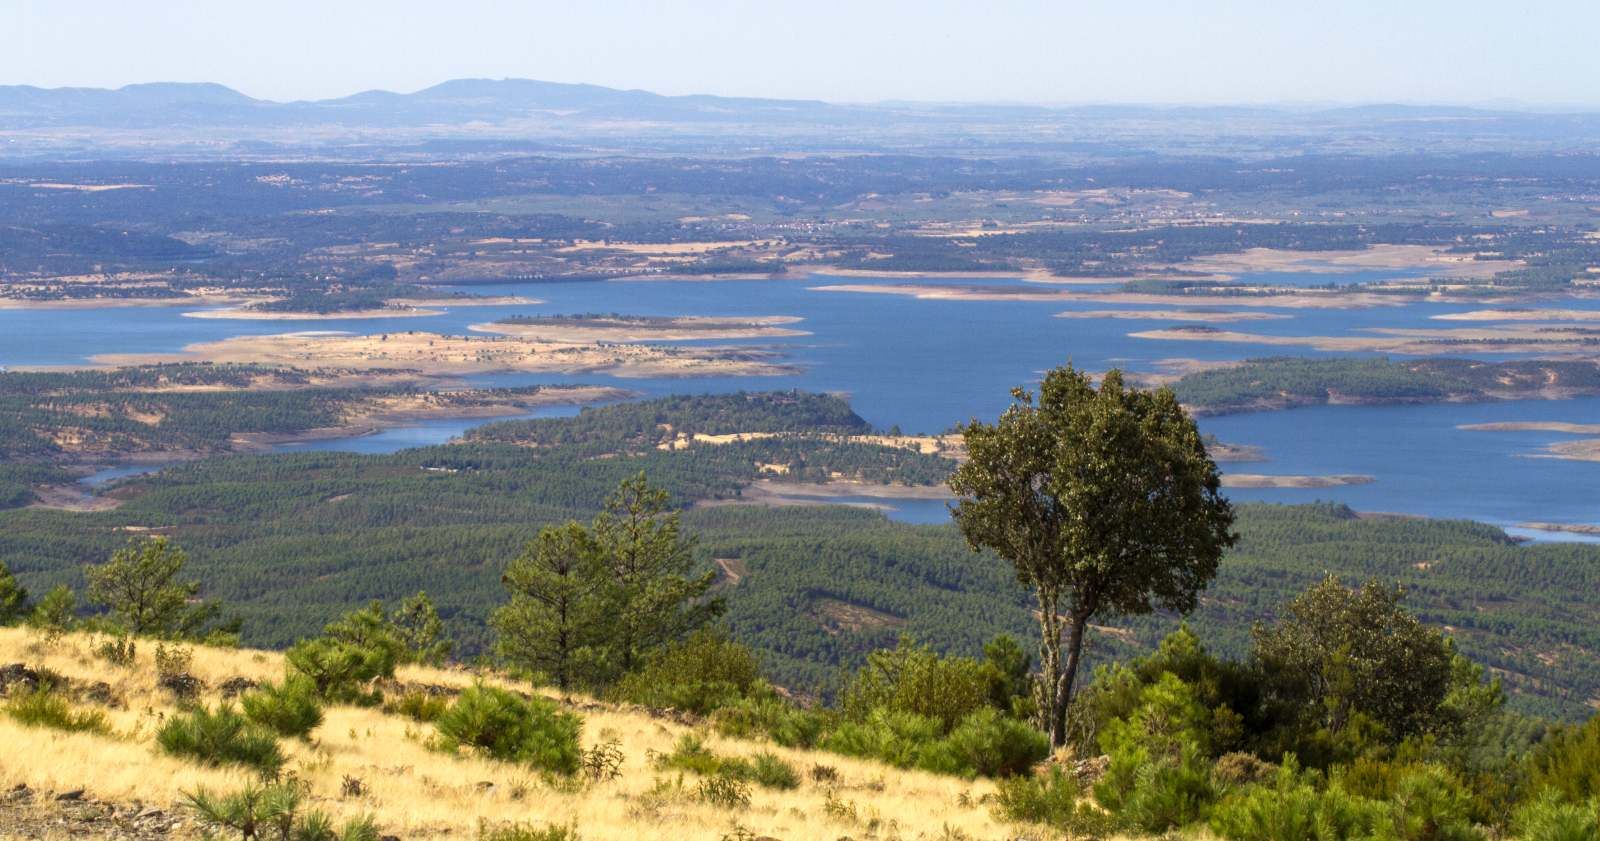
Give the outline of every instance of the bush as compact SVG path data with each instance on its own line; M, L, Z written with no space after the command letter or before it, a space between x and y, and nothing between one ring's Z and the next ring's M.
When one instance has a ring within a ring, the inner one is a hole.
M385 703L383 711L388 714L397 714L406 716L416 721L430 723L436 721L448 708L450 703L447 697L422 691L412 690L393 701Z
M713 714L712 723L719 734L733 738L748 739L765 737L784 747L809 748L816 746L829 725L832 715L825 711L802 709L769 691L765 693L743 699L720 708Z
M1047 772L1039 775L1020 775L997 782L994 812L999 819L1014 822L1043 824L1075 836L1084 835L1093 836L1105 833L1110 829L1110 816L1084 801L1082 787L1076 778L1058 766L1052 766Z
M697 799L714 806L725 809L744 809L750 805L750 793L748 784L741 780L728 776L718 775L701 780L696 790Z
M1319 791L1312 778L1302 774L1291 755L1278 771L1273 784L1251 784L1231 792L1213 808L1210 820L1212 831L1229 841L1340 841L1369 838L1388 816L1382 804L1349 794L1340 789Z
M654 764L659 769L678 769L708 776L718 773L724 763L704 743L703 739L692 733L684 733L679 738L672 753L657 756Z
M1199 820L1218 793L1211 779L1207 748L1211 715L1198 703L1190 686L1168 672L1140 692L1140 705L1127 717L1107 721L1100 734L1101 748L1111 757L1106 775L1095 788L1097 800L1129 827L1148 832L1161 832Z
M1212 773L1213 779L1222 785L1231 786L1268 782L1275 778L1277 770L1276 766L1248 753L1233 752L1222 755L1213 764Z
M822 739L822 749L850 756L875 759L903 768L913 767L917 764L927 746L942 738L942 730L939 720L909 712L881 708L873 710L862 722L849 721L841 723L837 729Z
M110 733L110 726L104 713L98 710L74 711L69 703L46 686L41 685L29 691L15 693L6 702L5 711L8 716L25 726L49 728L71 732L90 732L104 735Z
M1518 809L1512 822L1517 841L1590 841L1600 837L1600 799L1591 800L1584 806L1564 801L1558 792L1552 789L1545 789L1539 797Z
M615 699L654 708L671 708L705 715L744 698L760 686L760 665L751 649L712 631L702 629L683 641L665 647L653 655L642 669L623 678L612 691Z
M1407 841L1482 841L1486 836L1471 820L1471 795L1454 775L1446 769L1436 765L1426 765L1400 778L1390 802L1393 837Z
M1583 802L1600 795L1600 714L1590 718L1584 725L1568 727L1552 735L1531 754L1528 763L1529 791L1552 789L1571 802Z
M137 647L135 641L127 635L120 635L106 639L94 647L94 652L96 656L114 666L127 667L133 665L136 659Z
M323 721L323 710L316 696L316 690L312 681L302 675L287 675L281 684L265 684L243 695L241 701L245 714L250 720L270 728L281 736L305 738Z
M926 770L962 775L1007 776L1023 773L1050 754L1048 736L1027 723L1003 716L993 708L986 708L970 715L944 739L929 748L918 765Z
M530 824L505 824L492 827L483 821L479 826L478 841L582 841L576 824L564 825L551 824L538 829Z
M468 689L436 720L440 747L453 752L465 747L474 748L497 760L525 764L544 771L569 776L577 773L581 760L579 741L581 721L577 716L559 711L554 703L540 698L525 699L501 689L479 685Z
M985 707L967 717L948 735L943 735L938 719L912 713L881 708L872 712L863 722L844 722L821 742L824 749L847 755L875 759L903 768L916 768L942 774L1001 776L1023 772L1049 754L1048 738L1027 724L1002 716L992 708Z
M318 697L332 703L374 704L380 700L379 694L369 686L373 680L394 676L396 651L391 647L367 647L329 638L316 638L298 642L285 653L289 667L312 681Z
M800 784L799 774L793 766L779 757L768 752L763 752L755 755L750 762L751 772L751 780L762 787L781 790L796 789Z
M768 752L759 753L750 759L718 756L708 748L700 737L692 733L685 733L679 738L672 753L658 756L655 761L655 767L662 770L673 769L687 771L708 777L719 776L743 782L753 782L766 788L791 789L798 787L801 779L794 767L779 757Z
M222 705L214 712L202 707L171 717L157 733L157 743L162 750L171 755L191 758L208 765L238 764L253 768L265 775L275 774L285 762L273 732L251 722L229 705Z
M943 657L903 636L895 649L874 651L843 693L841 706L846 718L860 722L880 710L911 714L936 721L940 735L947 733L969 715L988 705L997 676L994 666L960 656Z
M214 837L220 831L233 831L244 839L276 837L287 841L379 841L380 835L372 817L349 819L338 832L326 814L318 811L301 812L302 791L299 785L287 781L262 788L248 787L232 794L216 795L202 788L187 795L187 806L207 831L206 837Z

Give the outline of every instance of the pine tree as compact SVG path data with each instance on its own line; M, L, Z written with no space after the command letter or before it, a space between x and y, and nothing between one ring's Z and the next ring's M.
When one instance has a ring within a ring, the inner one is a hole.
M599 559L598 548L588 530L575 521L545 528L506 569L502 581L512 597L509 603L496 610L490 620L497 634L496 647L503 658L516 665L548 676L561 691L596 682L602 621L601 592L607 585L607 571Z
M651 651L683 637L722 613L725 606L720 598L704 598L716 578L713 572L690 578L693 567L693 542L682 534L679 515L670 511L667 492L650 486L643 473L622 482L594 523L593 536L609 579L604 592L610 637L607 647L622 675L636 670Z
M199 582L181 582L176 579L187 561L186 552L164 537L158 536L140 540L132 540L106 563L86 569L91 601L108 607L114 616L134 635L171 634L185 628L190 599L198 593Z
M7 566L0 561L0 625L8 625L25 616L28 610L29 593L17 581Z

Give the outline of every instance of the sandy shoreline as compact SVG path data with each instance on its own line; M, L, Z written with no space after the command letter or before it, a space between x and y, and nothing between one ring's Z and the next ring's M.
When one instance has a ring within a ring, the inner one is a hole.
M948 488L942 485L916 486L893 484L886 485L847 480L836 480L820 483L806 483L762 479L743 487L740 498L698 501L695 507L749 506L754 505L774 507L817 505L839 505L885 511L893 509L892 500L955 500ZM839 497L853 497L852 501L840 501Z
M1453 355L1488 352L1497 353L1587 352L1594 350L1596 335L1581 328L1499 328L1495 327L1430 329L1414 328L1364 328L1373 336L1282 336L1223 330L1175 327L1133 332L1128 336L1144 339L1254 344L1268 346L1309 347L1321 351L1380 352L1407 355Z
M778 361L773 352L744 348L716 347L672 347L627 344L603 345L548 342L505 336L457 336L413 331L366 335L311 331L260 336L247 336L190 344L178 353L136 354L102 354L91 357L93 363L104 366L127 366L176 362L253 363L303 368L338 368L358 371L402 369L432 376L503 372L604 373L620 377L770 376L792 373L797 369Z
M1249 311L1166 310L1101 310L1065 311L1055 314L1055 318L1079 319L1165 320L1210 323L1287 319L1294 317L1287 314Z
M1301 251L1267 248L1257 248L1235 253L1225 253L1191 259L1171 268L1230 275L1265 272L1343 273L1357 271L1379 271L1387 269L1428 269L1434 276L1456 278L1482 278L1520 266L1520 261L1475 259L1475 254L1453 254L1438 246L1379 244L1358 250Z
M1466 312L1443 314L1431 316L1433 320L1477 322L1512 321L1547 322L1568 321L1579 322L1600 321L1600 310L1548 309L1486 309Z
M1528 421L1524 422L1500 422L1457 425L1456 429L1472 431L1530 431L1553 432L1586 435L1600 435L1600 424L1589 424L1553 421Z
M115 297L56 299L31 299L7 297L0 297L0 310L70 310L116 308L159 308L189 306L236 306L251 303L260 299L242 296L178 296L167 298L119 298Z
M192 311L183 313L184 317L206 319L252 320L268 321L281 320L303 321L312 320L348 320L436 316L443 314L451 307L473 307L527 305L542 304L542 300L517 296L492 296L478 297L464 296L459 298L398 298L387 301L388 307L380 308L324 312L302 311L270 311L251 308L251 304L214 309Z
M1271 488L1288 489L1316 489L1369 484L1375 481L1375 477L1369 475L1353 474L1307 475L1278 475L1235 473L1224 473L1221 478L1222 487L1253 489Z
M189 311L182 313L183 317L202 319L251 320L258 321L279 321L350 320L365 319L419 317L441 315L446 310L438 309L406 308L353 310L330 312L288 311L272 311L256 310L245 307L231 307L222 309Z
M1516 524L1520 528L1551 532L1575 534L1579 535L1600 537L1600 525L1584 524L1565 524L1542 522L1524 522Z
M812 291L906 296L924 300L1065 302L1107 304L1135 304L1169 307L1235 307L1278 309L1358 309L1382 306L1398 306L1414 302L1417 297L1353 292L1320 292L1312 290L1279 293L1195 294L1166 294L1127 292L1094 292L1006 287L941 286L921 284L832 284L808 287Z
M682 316L645 319L633 318L597 318L504 323L496 322L469 325L468 329L475 332L512 336L544 341L569 343L628 342L758 339L804 336L810 332L786 327L804 320L793 316L768 316L747 318L706 316Z

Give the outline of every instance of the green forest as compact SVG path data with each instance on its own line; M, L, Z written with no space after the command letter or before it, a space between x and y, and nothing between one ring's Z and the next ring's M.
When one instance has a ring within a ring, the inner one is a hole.
M838 397L784 393L669 398L588 409L573 418L509 422L482 427L470 442L375 455L320 453L218 456L123 481L107 492L123 504L110 511L73 512L28 508L0 512L0 557L34 593L64 582L79 586L84 565L105 558L132 534L172 534L188 550L207 597L223 598L242 621L243 640L255 645L287 646L361 600L396 600L426 587L466 655L486 651L488 610L501 599L500 573L542 526L591 517L621 480L642 470L683 509L698 568L716 574L734 636L756 648L776 682L810 692L832 692L841 672L904 633L947 651L972 654L997 633L1026 634L1033 627L1028 599L1007 565L991 555L972 553L953 527L900 524L873 512L837 507L694 507L698 501L734 499L770 462L793 462L801 477L839 474L871 481L925 484L942 481L954 462L897 448L842 441L831 433L861 432L868 426ZM1356 582L1372 577L1406 586L1409 606L1428 622L1449 629L1464 653L1500 671L1517 708L1567 718L1581 716L1600 691L1600 618L1589 595L1600 582L1600 548L1578 544L1518 545L1494 527L1465 522L1362 517L1342 507L1245 505L1238 508L1239 540L1188 622L1223 654L1247 651L1249 625L1330 572ZM1091 662L1105 662L1148 649L1178 624L1175 616L1156 615L1096 625L1088 641ZM793 436L663 451L664 424L675 432L792 431Z

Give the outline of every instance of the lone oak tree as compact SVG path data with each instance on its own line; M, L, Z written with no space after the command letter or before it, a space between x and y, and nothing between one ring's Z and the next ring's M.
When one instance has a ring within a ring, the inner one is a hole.
M1213 577L1224 550L1234 543L1232 507L1221 494L1218 472L1195 425L1168 388L1148 392L1126 386L1119 370L1108 372L1097 390L1088 375L1068 365L1046 373L1037 397L1021 388L1012 390L1014 401L993 425L973 421L963 430L969 457L948 480L958 499L952 515L973 550L991 549L1014 566L1019 579L1036 594L1041 631L1039 709L1054 746L1065 744L1068 709L1088 622L1097 616L1149 613L1157 607L1178 612L1192 611L1199 593Z

